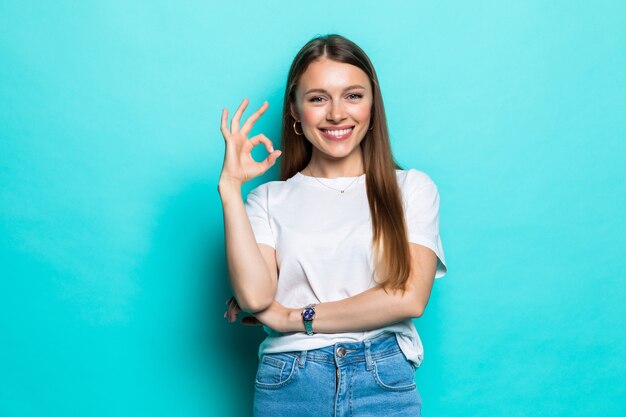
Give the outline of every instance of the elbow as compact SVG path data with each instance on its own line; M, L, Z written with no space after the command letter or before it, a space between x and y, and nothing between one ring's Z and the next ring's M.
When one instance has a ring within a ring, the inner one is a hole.
M239 304L241 310L251 314L255 314L268 308L272 303L274 299L269 299L255 298L253 297L248 299L243 300Z
M266 309L273 303L276 292L276 285L270 287L262 286L264 287L246 288L238 293L240 297L236 297L241 310L248 313L253 314L257 313Z
M407 289L405 297L405 311L409 318L418 318L422 316L425 310L426 306L423 298L419 292L418 289L411 285Z
M413 318L417 319L418 318L422 317L422 314L424 314L424 310L426 310L426 306L421 304L419 304L413 308Z
M418 318L422 316L425 310L426 306L422 297L414 292L413 291L408 299L410 304L407 309L408 313L411 318Z
M414 302L411 306L409 313L411 318L418 318L422 316L426 307L419 303Z

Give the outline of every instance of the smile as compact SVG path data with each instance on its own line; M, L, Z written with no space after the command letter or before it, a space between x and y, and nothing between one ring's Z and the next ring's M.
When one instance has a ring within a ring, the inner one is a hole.
M348 138L351 134L354 128L355 127L349 127L351 128L343 129L319 129L321 133L322 131L323 136L329 139L334 140L340 140Z

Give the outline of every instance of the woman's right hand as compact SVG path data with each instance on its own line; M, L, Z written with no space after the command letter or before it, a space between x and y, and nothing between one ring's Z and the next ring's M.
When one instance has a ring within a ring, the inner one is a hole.
M249 180L263 174L273 165L283 151L274 150L271 140L261 133L249 139L248 135L256 122L269 106L266 100L246 121L240 128L240 119L248 104L249 99L245 98L233 116L230 129L228 127L228 111L225 107L222 112L221 131L224 138L226 147L223 167L220 178L220 185L227 183L229 187L233 185L240 186ZM269 154L266 159L260 162L255 161L251 154L252 149L260 143L264 144Z

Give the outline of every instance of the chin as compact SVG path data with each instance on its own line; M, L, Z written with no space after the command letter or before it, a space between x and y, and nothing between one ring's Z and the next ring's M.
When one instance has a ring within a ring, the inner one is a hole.
M338 159L346 157L350 155L356 151L359 146L358 144L355 146L353 146L349 148L341 147L342 148L334 147L326 147L325 149L325 153L331 156L338 158Z

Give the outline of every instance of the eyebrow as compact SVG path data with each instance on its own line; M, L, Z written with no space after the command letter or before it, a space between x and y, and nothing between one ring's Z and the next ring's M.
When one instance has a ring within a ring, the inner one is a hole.
M308 90L304 93L305 95L310 93L315 92L327 93L327 91L323 89L319 88L313 88L315 89L310 89ZM346 91L352 89L359 88L364 89L366 88L361 85L357 85L351 85L345 88L343 91Z

